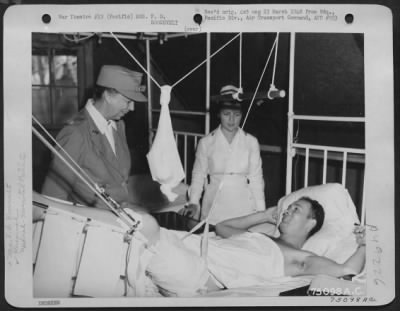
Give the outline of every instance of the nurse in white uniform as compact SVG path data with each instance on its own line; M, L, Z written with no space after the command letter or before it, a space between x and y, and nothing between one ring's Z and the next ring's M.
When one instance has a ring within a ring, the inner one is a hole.
M195 161L192 173L192 179L189 191L189 202L185 214L197 219L203 219L209 216L209 224L215 224L229 218L243 216L258 211L265 210L264 182L263 178L259 144L255 137L245 132L239 127L242 119L242 101L236 96L238 89L232 86L226 86L221 89L221 95L218 104L218 116L221 124L212 132L200 140L197 148Z

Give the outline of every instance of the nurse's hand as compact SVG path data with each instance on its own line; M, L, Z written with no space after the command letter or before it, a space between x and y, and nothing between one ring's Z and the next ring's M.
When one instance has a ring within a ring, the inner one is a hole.
M198 204L188 203L183 210L182 214L187 217L195 219L199 219L200 207Z

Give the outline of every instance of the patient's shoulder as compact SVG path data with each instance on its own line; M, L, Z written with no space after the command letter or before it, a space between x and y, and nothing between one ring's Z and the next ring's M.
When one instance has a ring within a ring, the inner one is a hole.
M276 225L269 223L263 223L251 227L247 230L250 232L255 232L264 234L271 237L275 237L279 236L279 233L277 229L276 231Z

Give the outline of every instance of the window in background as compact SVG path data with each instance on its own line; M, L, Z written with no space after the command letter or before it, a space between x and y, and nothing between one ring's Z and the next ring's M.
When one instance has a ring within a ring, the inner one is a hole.
M56 127L61 126L74 114L78 111L78 92L77 69L77 54L72 51L68 51L52 48L33 50L32 61L32 113L40 122L49 127Z

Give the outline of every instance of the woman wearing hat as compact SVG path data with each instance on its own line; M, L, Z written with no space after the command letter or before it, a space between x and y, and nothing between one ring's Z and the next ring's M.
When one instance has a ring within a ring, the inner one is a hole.
M192 173L192 179L189 191L189 203L184 214L197 218L200 214L200 220L209 216L209 224L215 224L226 219L242 216L265 209L264 184L259 144L255 137L245 132L239 127L242 117L243 106L239 96L239 90L232 86L225 86L221 90L218 102L218 116L221 124L212 132L200 140L197 148L195 161ZM204 187L204 194L200 210L200 200Z
M87 175L97 184L101 187L114 199L120 203L128 201L128 193L127 182L131 165L131 158L126 139L124 123L121 119L126 113L134 109L134 102L144 102L148 100L143 94L144 86L141 86L142 74L120 66L105 65L101 69L96 83L96 87L93 98L88 100L84 108L61 130L56 139L58 143L68 154L84 171L83 175ZM58 157L54 157L51 164L42 189L43 194L89 206L104 207L105 205L72 170L67 167Z

